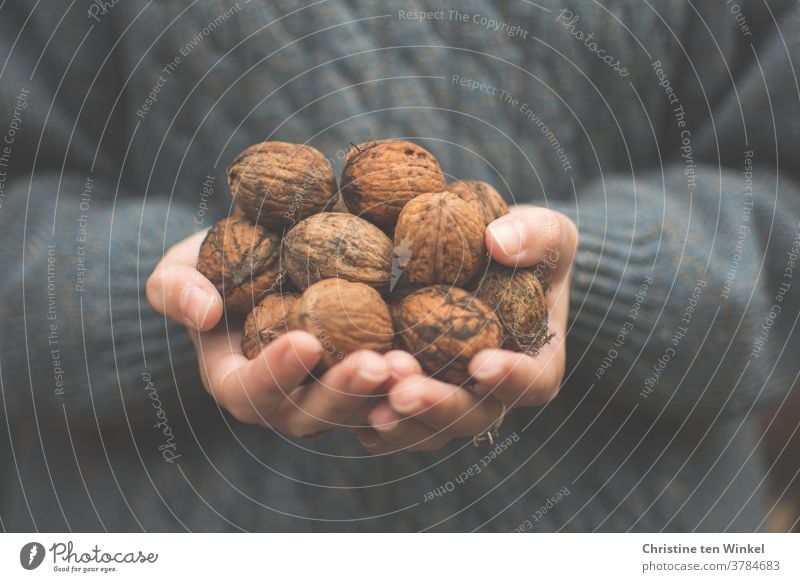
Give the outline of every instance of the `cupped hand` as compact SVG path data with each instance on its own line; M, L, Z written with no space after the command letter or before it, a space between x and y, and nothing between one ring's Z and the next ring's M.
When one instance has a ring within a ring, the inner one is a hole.
M223 314L222 299L213 284L196 270L196 264L200 246L205 236L204 230L186 238L167 252L148 280L146 290L148 300L156 311L187 326L197 352L200 373L204 386L223 408L239 421L267 426L293 437L313 436L323 431L336 428L351 430L367 426L367 417L377 398L384 396L389 382L406 373L403 362L393 366L391 355L384 356L365 350L350 354L320 377L306 384L309 373L321 359L323 347L314 335L301 331L288 332L271 343L252 361L243 356L240 346L241 330L229 328L227 322L220 323Z
M510 267L537 267L551 285L547 295L550 341L534 355L497 349L481 351L470 362L469 371L475 384L472 391L423 376L419 373L390 381L387 401L375 404L368 417L371 428L359 430L359 438L366 448L376 454L398 450L431 451L440 448L455 438L479 434L492 427L504 411L514 407L544 405L557 395L565 372L566 358L565 338L568 318L569 294L573 264L578 242L578 229L566 215L542 207L516 206L508 214L490 224L486 234L486 244L493 260Z

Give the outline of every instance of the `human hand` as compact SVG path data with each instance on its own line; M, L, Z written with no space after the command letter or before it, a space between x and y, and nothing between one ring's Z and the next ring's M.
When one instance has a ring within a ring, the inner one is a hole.
M375 454L399 450L428 451L440 448L454 438L479 434L490 428L505 411L514 407L544 405L557 395L564 375L566 359L565 341L569 304L569 293L573 262L578 243L578 231L574 223L565 215L545 208L525 205L514 207L509 214L495 221L487 228L486 245L494 261L512 267L538 267L551 284L547 297L551 341L542 347L536 356L499 349L481 351L473 358L468 369L475 383L474 391L428 378L417 373L390 384L386 403L377 403L368 416L371 428L358 431L362 444Z
M290 331L271 343L253 360L249 360L240 352L241 330L228 328L228 322L220 323L223 314L222 299L213 284L196 270L199 249L207 231L203 231L190 236L169 249L148 280L146 288L148 300L156 311L187 326L197 352L201 378L206 389L233 417L242 422L268 426L292 437L311 436L332 428L351 429L366 425L368 413L377 396L384 396L388 380L402 376L407 361L394 365L394 354L381 355L365 350L351 353L319 378L301 386L321 358L323 347L317 338L303 331Z

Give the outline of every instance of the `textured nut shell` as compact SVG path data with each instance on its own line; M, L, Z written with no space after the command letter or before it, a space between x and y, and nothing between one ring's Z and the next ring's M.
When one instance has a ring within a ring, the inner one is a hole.
M457 195L463 200L469 203L482 214L486 225L509 212L509 207L505 201L496 189L486 182L475 180L459 180L448 185L447 190Z
M476 294L485 304L495 312L503 327L504 333L504 348L535 354L550 338L547 333L549 320L545 292L541 282L532 269L512 269L494 263L477 287Z
M352 214L324 212L303 220L290 230L284 238L283 259L286 270L295 284L302 289L321 279L336 278L365 283L383 292L387 292L390 284L392 263L392 241L377 227Z
M368 142L352 148L347 154L341 178L342 195L347 206L353 214L362 215L371 222L384 227L392 228L404 205L419 194L443 191L446 185L446 179L434 156L419 145L402 139L376 142Z
M396 329L406 350L415 355L426 372L445 381L457 384L465 383L469 377L467 367L472 357L482 350L500 347L502 342L502 329L499 321L491 310L482 302L469 293L459 288L442 286L425 287L402 300L397 318Z
M228 181L233 198L251 220L276 228L291 226L300 220L321 210L337 194L336 180L330 163L317 149L306 145L281 142L262 142L249 147L239 154L227 169Z
M318 337L323 347L322 362L327 368L340 362L347 354L360 349L373 350L382 353L392 349L393 331L391 316L388 307L376 290L365 284L338 279L326 279L309 286L289 310L288 321L290 329L304 330Z
M243 218L232 216L219 221L210 229L200 248L197 269L212 282L223 297L226 310L236 314L245 314L267 294L279 291L284 278L280 263L280 240L278 236L259 225L254 224Z
M241 344L243 354L249 359L256 357L264 347L289 329L286 319L287 313L299 296L295 294L272 294L265 297L248 315L244 323Z
M400 214L394 235L395 248L404 249L406 261L403 270L412 284L419 285L441 284L463 286L473 279L486 265L487 257L484 241L485 235L485 223L482 215L471 205L449 191L421 195L408 203Z

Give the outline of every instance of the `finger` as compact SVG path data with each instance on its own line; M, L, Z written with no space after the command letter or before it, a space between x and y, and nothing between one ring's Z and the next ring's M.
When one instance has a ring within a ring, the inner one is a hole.
M405 351L399 350L394 350L382 355L388 367L390 373L390 377L385 387L388 391L389 386L401 379L416 374L421 374L422 370L420 364L412 355ZM351 428L354 428L362 426L366 427L368 423L367 417L371 410L376 404L373 399L365 399L365 401L350 420Z
M148 279L146 286L146 294L149 302L156 311L193 329L204 331L211 329L220 321L223 311L222 300L214 285L195 268L199 246L206 233L202 232L189 237L169 250Z
M492 397L479 398L465 389L423 376L411 376L400 381L389 390L388 403L395 412L404 416L412 417L435 430L445 432L449 437L473 435L484 431L494 423L502 413L502 404Z
M571 266L578 243L578 233L574 224L565 214L542 207L523 206L516 209L491 223L487 228L486 237L486 246L493 259L508 266L530 267L542 263L551 271L554 281L564 277Z
M555 344L546 344L534 358L525 354L501 350L485 350L479 353L471 360L468 369L476 383L475 392L478 396L489 394L501 401L509 408L516 406L536 406L545 404L554 398L558 392L563 377L565 354L563 347Z
M418 361L408 352L401 350L392 350L383 356L389 367L393 379L398 380L413 375L422 373L421 367Z
M216 333L199 334L197 341L201 372L205 379L205 384L214 398L239 421L256 424L269 424L277 409L291 391L296 388L319 361L322 353L322 345L313 335L300 331L292 331L283 335L270 344L253 360L249 360L242 354L238 342L238 334Z
M366 350L360 350L349 355L341 362L326 372L319 380L308 385L283 404L279 413L285 420L284 431L293 436L306 436L330 428L352 428L352 419L363 405L375 403L377 396L384 394L383 386L390 377L390 370L382 355Z
M453 438L444 432L435 430L413 418L404 417L395 412L386 402L381 402L374 407L368 418L370 424L377 435L383 442L380 447L366 447L371 450L382 450L434 451L441 448Z

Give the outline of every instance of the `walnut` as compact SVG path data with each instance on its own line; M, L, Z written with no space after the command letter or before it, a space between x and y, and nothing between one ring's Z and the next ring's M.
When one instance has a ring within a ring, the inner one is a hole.
M267 294L280 290L283 281L285 277L280 264L280 238L265 228L238 217L232 216L219 221L211 227L200 248L197 267L199 271L213 283L223 298L226 311L235 314L245 314Z
M405 263L403 270L412 284L421 285L441 284L463 286L473 279L486 265L487 255L484 243L485 233L484 217L471 205L449 191L419 195L406 205L400 214L394 234L395 248L403 250Z
M486 182L475 180L460 180L451 183L447 186L447 190L456 194L463 200L468 202L482 214L486 225L509 212L509 207L496 189Z
M345 203L353 214L362 215L370 221L382 227L391 228L405 204L419 194L443 191L447 182L435 157L425 149L411 142L402 140L388 140L367 142L352 148L347 154L341 178L341 188Z
M547 310L546 289L534 269L510 268L493 263L478 285L475 294L490 308L495 312L503 327L504 333L503 348L534 354L553 337L547 333L549 319Z
M227 170L228 182L235 201L251 220L270 227L281 228L290 226L306 217L319 212L337 194L337 185L330 162L316 149L307 145L281 142L262 142L249 147L236 157Z
M322 365L329 367L338 363L348 354L359 349L368 349L383 353L392 349L393 331L391 316L388 307L376 290L366 284L335 278L319 281L309 286L292 306L288 314L289 328L303 330L316 336L323 346Z
M287 313L299 296L295 294L289 293L287 294L275 294L267 295L248 315L244 323L241 344L243 354L249 359L255 358L261 351L265 347L275 339L289 329L286 320Z
M352 214L325 212L310 217L300 222L287 233L284 239L283 256L284 265L291 279L302 289L321 279L336 278L368 284L383 293L388 292L391 278L392 258L392 241L377 227Z
M462 384L470 380L467 368L472 357L482 350L500 347L502 342L502 329L499 321L492 311L481 301L463 289L440 285L423 288L413 293L401 302L399 311L396 315L396 331L400 336L404 348L418 359L423 369L429 374L449 383Z

